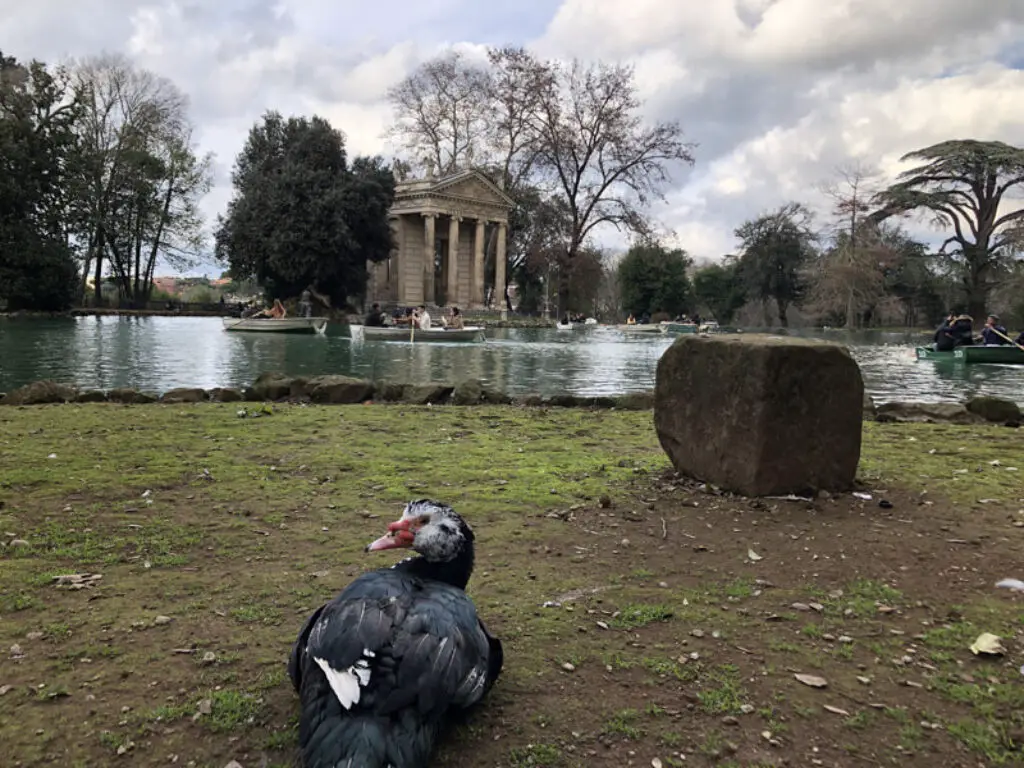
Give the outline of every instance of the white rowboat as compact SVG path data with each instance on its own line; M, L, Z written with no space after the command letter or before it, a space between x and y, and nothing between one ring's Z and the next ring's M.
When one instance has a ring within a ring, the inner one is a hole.
M468 326L461 329L431 328L427 330L415 329L411 331L409 327L393 326L363 326L363 332L364 338L369 340L427 342L472 342L483 341L485 337L483 326Z
M251 317L247 318L223 318L223 326L225 331L295 334L313 334L324 333L328 322L328 318L322 317L309 317L262 318Z

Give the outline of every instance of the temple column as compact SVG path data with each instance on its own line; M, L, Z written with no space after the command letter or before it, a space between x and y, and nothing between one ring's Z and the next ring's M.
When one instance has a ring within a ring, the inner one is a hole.
M389 267L388 271L389 279L388 301L401 302L405 299L404 259L402 257L402 228L403 222L401 216L395 216L390 221L392 232L393 245L389 261Z
M446 304L451 307L458 302L458 258L460 217L452 215L450 219L447 261L447 275Z
M477 219L474 243L474 253L471 277L471 304L476 307L481 307L484 303L484 263L485 229L487 221L483 219Z
M498 301L502 319L507 319L507 305L505 297L506 281L506 251L507 223L503 222L498 222L498 234L496 258L495 281L494 292Z
M423 304L430 304L434 303L434 267L436 238L435 229L436 214L430 213L423 213L424 220L423 271Z

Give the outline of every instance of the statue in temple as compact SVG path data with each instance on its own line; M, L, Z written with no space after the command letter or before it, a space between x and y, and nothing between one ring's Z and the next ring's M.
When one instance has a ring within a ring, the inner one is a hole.
M426 172L427 178L434 178L435 164L433 158L426 156L423 162Z

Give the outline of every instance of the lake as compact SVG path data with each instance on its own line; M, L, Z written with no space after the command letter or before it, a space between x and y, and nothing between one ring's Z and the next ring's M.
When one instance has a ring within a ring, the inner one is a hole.
M175 387L243 387L264 371L278 371L294 375L342 374L387 381L452 383L470 377L512 395L537 394L604 395L653 389L656 363L673 338L662 336L627 336L609 328L589 328L568 333L549 329L488 329L485 344L396 343L362 340L361 329L354 328L352 337L225 333L220 318L136 317L107 316L46 319L0 319L0 393L46 377L88 389L131 387L159 393ZM986 365L956 366L916 361L913 346L927 341L929 334L918 332L833 332L801 328L790 333L845 343L862 369L867 389L877 400L958 401L983 393L1003 397L1024 405L1024 367Z

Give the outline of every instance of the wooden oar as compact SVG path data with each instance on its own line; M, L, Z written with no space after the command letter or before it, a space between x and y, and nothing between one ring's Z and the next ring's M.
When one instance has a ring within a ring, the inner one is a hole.
M410 343L414 343L415 320L411 315L410 318Z
M1024 346L1011 339L1006 335L994 328L990 328L994 333L1007 341L1011 344L1015 346L1022 351L1024 351Z

